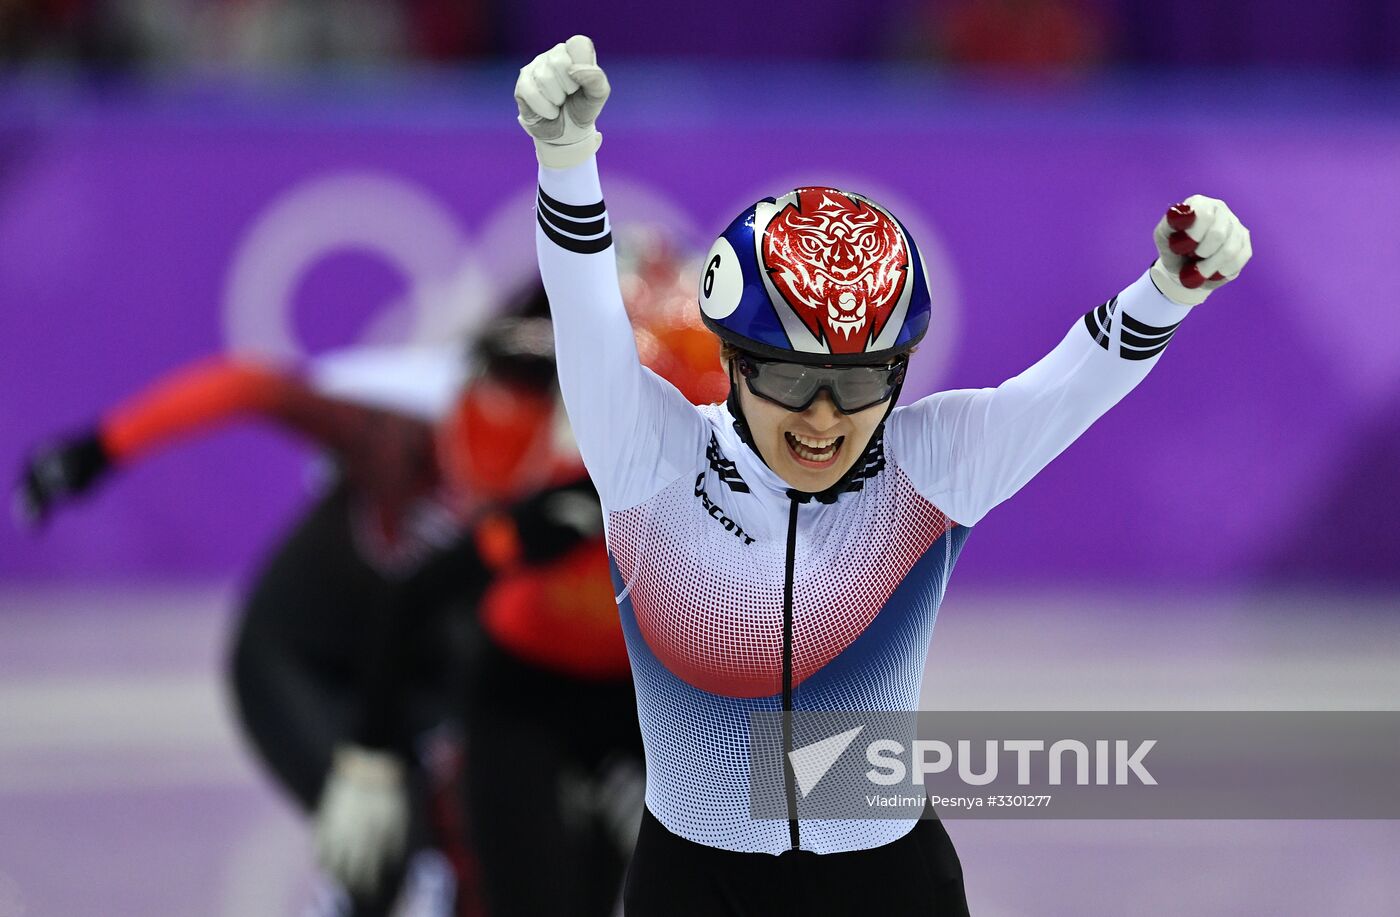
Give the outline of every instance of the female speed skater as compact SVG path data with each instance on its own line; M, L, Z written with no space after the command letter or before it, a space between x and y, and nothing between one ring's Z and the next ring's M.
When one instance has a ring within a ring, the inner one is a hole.
M471 378L448 415L434 425L403 410L381 410L362 403L386 400L382 381L429 369L420 360L371 352L330 358L343 368L300 376L241 360L212 359L178 372L110 411L95 430L36 453L21 479L18 503L33 522L173 438L247 414L266 417L325 448L337 460L339 478L263 565L237 623L230 674L241 720L262 761L315 823L318 859L345 890L325 902L335 913L385 914L397 898L412 852L430 844L449 856L457 888L456 913L599 915L611 913L640 813L640 750L626 656L611 599L599 505L556 415L552 342L547 319L496 320L474 341ZM701 398L723 374L689 371L709 335L661 317L639 330L638 343L654 367ZM643 309L675 296L667 259L650 249L630 279ZM446 726L465 730L470 748L463 781ZM527 742L537 766L527 775L496 764L513 759ZM466 654L461 625L468 616L478 639ZM523 820L515 786L535 794ZM432 402L396 383L398 400ZM359 384L358 401L327 395ZM552 862L549 882L540 882L540 857Z
M1119 294L1079 319L1046 358L996 388L944 392L895 408L911 352L929 329L930 303L925 267L909 233L888 211L860 195L832 188L803 188L755 203L726 228L705 259L698 299L704 323L720 338L730 385L725 403L696 408L639 364L617 284L609 223L598 176L596 119L611 90L589 39L578 35L537 57L521 71L515 92L521 124L534 140L538 161L537 256L553 312L561 390L583 458L603 501L615 590L632 667L647 763L646 812L624 890L628 915L967 914L961 864L936 818L834 819L804 815L787 753L773 766L787 784L786 819L756 819L750 810L751 713L838 710L915 710L936 612L953 565L974 523L1014 493L1145 377L1191 308L1238 274L1252 255L1248 232L1221 201L1194 195L1172 209L1154 231L1158 260Z

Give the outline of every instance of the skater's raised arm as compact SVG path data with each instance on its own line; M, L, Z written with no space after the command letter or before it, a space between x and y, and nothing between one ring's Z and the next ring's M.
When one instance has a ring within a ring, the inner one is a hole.
M423 462L432 460L432 428L421 420L321 395L290 370L246 359L220 356L207 358L172 372L109 410L93 428L36 449L23 469L14 497L14 509L20 523L32 525L42 522L58 506L86 492L112 472L178 440L248 417L266 418L334 453L352 478L363 478L374 490L424 476Z
M111 470L131 462L169 442L240 416L275 411L294 398L299 384L293 376L271 365L219 356L207 358L176 370L109 410L94 427L36 449L26 464L16 491L14 507L20 521L33 525L45 519L54 507L92 488Z
M704 432L704 420L673 386L642 366L619 288L611 227L600 184L595 155L602 138L593 124L611 90L588 38L577 35L534 59L521 73L516 89L521 124L534 139L539 161L539 192L536 206L538 259L553 314L560 388L582 456L608 511L624 509L640 503L689 470Z
M994 388L941 392L892 414L888 432L894 455L921 493L958 523L972 526L997 504L1011 496L1148 375L1187 314L1213 290L1239 275L1252 253L1248 231L1222 201L1193 195L1162 218L1154 234L1160 256L1149 271L1112 299L1083 316L1048 355L1022 373Z

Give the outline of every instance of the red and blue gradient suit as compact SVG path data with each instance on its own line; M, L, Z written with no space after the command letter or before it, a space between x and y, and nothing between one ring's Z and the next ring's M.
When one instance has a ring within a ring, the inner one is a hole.
M839 819L805 818L800 798L786 820L750 817L750 715L757 710L916 710L934 621L951 572L972 525L1018 489L1145 377L1188 309L1163 298L1145 274L1107 303L1082 318L1044 359L997 388L940 392L893 411L841 491L817 500L791 490L740 437L727 406L696 407L639 363L619 289L608 221L594 158L569 170L540 169L537 238L539 262L553 311L560 385L582 456L602 499L616 595L633 672L647 761L647 806L666 829L693 842L733 851L779 853L794 847L822 854L878 847L909 833L915 819Z

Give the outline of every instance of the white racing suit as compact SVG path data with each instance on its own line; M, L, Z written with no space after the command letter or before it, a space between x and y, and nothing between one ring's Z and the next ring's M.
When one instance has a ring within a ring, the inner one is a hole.
M602 499L617 598L634 674L647 769L646 806L670 832L696 843L732 851L779 853L794 847L822 854L883 846L910 832L915 819L820 819L790 811L790 821L750 817L749 713L789 710L916 710L936 613L969 528L1016 491L1147 375L1188 310L1161 296L1146 274L1076 322L1057 346L1035 365L996 388L940 392L893 411L841 491L818 500L792 491L742 440L725 405L694 407L668 383L640 365L619 289L610 229L594 158L569 170L540 169L537 238L539 263L553 311L560 386L584 461Z

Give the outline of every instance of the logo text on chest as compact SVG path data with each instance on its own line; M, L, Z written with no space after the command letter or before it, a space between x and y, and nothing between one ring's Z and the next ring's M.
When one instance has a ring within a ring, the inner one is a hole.
M732 519L725 514L723 508L711 500L704 487L704 473L697 476L694 492L695 496L699 498L708 515L718 521L725 529L733 534L742 541L746 546L754 543L755 539L749 535Z

